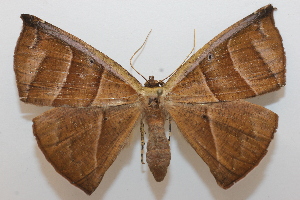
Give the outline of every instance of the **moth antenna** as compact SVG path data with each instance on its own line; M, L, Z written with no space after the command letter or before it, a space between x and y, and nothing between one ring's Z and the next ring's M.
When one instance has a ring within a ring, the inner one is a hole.
M143 48L147 41L149 36L152 31L152 29L151 29L143 43L134 53L130 59L130 64L132 69L147 81L145 82L148 82L148 79L147 79L140 73L135 69L132 63L132 60L135 55Z
M183 62L182 62L180 66L182 66L188 59L193 52L194 52L196 44L196 31L194 28L194 42L192 50L190 52ZM175 70L176 71L177 71L179 67Z
M170 145L171 134L172 136L171 127L171 120L172 120L170 115L168 119L169 123L169 134L168 141Z
M177 71L188 59L193 52L194 52L196 44L196 31L194 28L194 42L193 47L189 54L188 55L178 68L173 71L170 75L165 78L159 81L162 82L170 77L176 72L177 72Z
M145 135L144 124L142 120L141 121L140 127L141 139L141 163L144 164L145 164L144 161L144 147L145 143L144 136Z

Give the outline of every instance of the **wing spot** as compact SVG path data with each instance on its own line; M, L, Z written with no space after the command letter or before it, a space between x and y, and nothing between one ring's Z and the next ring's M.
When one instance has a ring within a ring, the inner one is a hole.
M211 53L209 53L207 57L207 60L210 61L214 58L213 54Z
M208 116L206 115L202 115L201 117L205 120L209 120Z

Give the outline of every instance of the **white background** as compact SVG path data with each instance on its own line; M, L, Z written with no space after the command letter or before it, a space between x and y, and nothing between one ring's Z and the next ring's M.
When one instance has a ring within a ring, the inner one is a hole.
M285 1L243 0L219 1L189 0L180 1L170 0L138 0L134 1L114 0L89 0L85 1L73 0L2 0L0 4L0 94L0 199L61 199L65 200L104 199L137 199L141 200L156 199L160 200L173 199L216 199L220 200L263 199L299 199L300 193L300 89L300 49L300 29L300 1ZM197 42L196 49L198 49L224 29L268 3L272 3L278 10L274 13L276 25L282 36L287 59L287 85L278 91L252 99L251 102L267 107L279 115L279 127L266 156L254 170L230 189L224 190L219 187L205 164L184 139L173 124L173 135L171 141L172 160L165 180L159 184L155 182L147 166L140 163L139 127L133 130L131 145L124 149L104 177L100 185L92 195L88 196L59 175L45 159L37 145L31 129L31 119L49 109L21 103L18 98L13 69L13 58L14 48L22 26L20 14L27 13L35 15L77 36L109 56L120 64L143 82L129 67L129 59L143 42L148 32L153 29L146 46L135 61L135 66L144 76L155 75L156 79L162 79L179 66L193 47L193 29L197 30Z

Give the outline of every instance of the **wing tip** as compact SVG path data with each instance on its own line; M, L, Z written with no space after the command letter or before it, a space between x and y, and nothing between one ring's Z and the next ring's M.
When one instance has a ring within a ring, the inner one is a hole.
M37 17L33 15L27 14L21 14L20 18L23 20L23 23L33 27L37 26L39 22L45 23L46 22Z
M269 4L261 8L254 12L254 14L256 14L262 17L271 13L273 13L274 10L276 10L275 6L274 8L272 4Z

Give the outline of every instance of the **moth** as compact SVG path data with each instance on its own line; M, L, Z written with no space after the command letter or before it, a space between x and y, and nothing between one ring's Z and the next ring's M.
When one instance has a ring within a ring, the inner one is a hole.
M14 68L20 101L40 106L53 106L54 108L33 119L33 131L39 146L46 158L61 175L89 195L97 188L106 172L126 143L133 128L140 119L147 122L149 135L147 143L146 161L156 181L162 181L166 175L171 158L170 147L164 129L165 120L169 116L174 120L183 136L209 167L218 184L225 189L230 187L254 168L264 156L277 128L278 116L270 110L243 100L280 89L285 83L285 55L281 37L274 23L273 13L274 9L272 5L267 5L229 27L214 38L183 63L171 77L164 83L151 77L144 86L127 71L107 56L76 37L32 15L22 14L23 28L17 43L14 56Z

